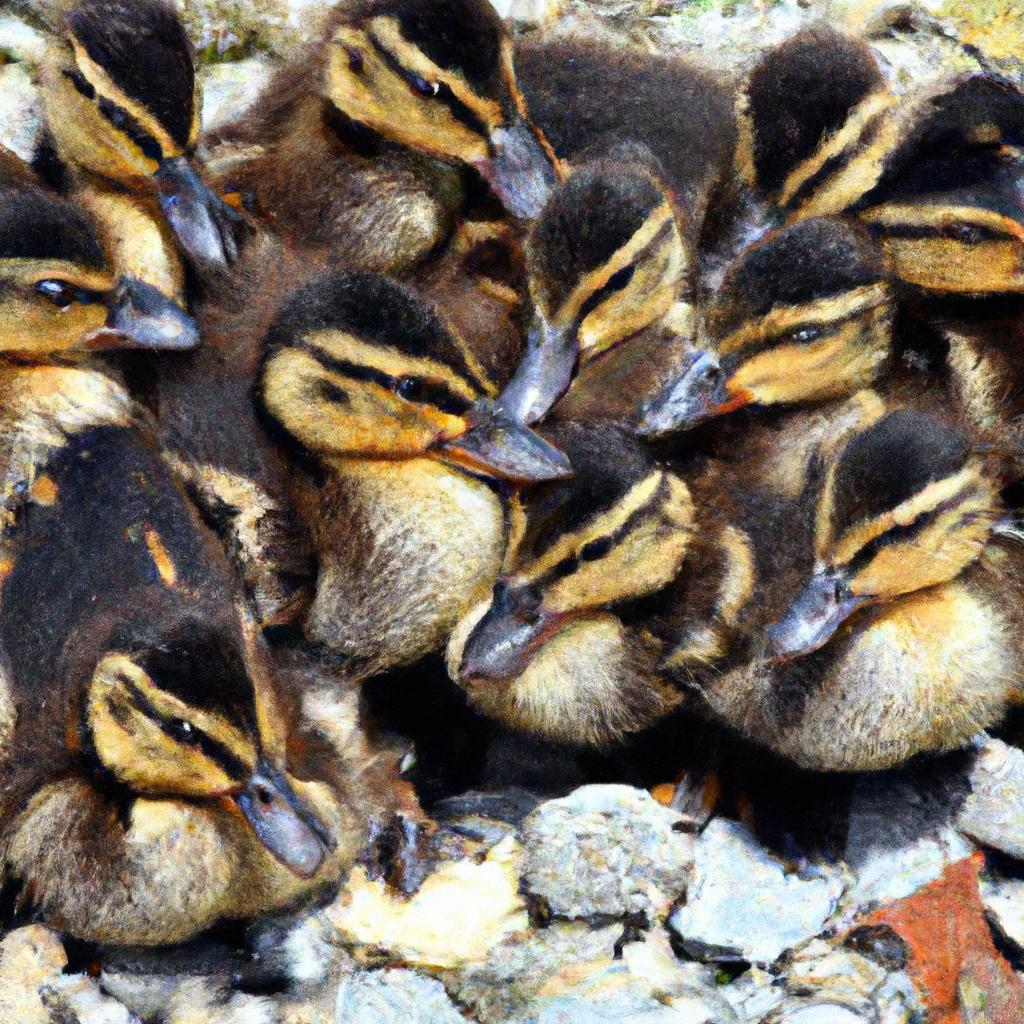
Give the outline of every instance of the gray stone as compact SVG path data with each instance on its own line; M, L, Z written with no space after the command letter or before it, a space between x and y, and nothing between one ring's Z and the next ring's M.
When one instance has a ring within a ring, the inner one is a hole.
M1000 851L1018 859L1024 859L1024 752L997 739L987 738L978 749L970 773L971 791L960 810L956 820L957 828L981 844Z
M765 852L751 832L743 824L717 818L708 825L696 846L695 879L688 893L686 902L673 913L669 923L689 955L711 961L746 961L762 964L774 962L781 954L820 933L835 910L844 885L836 872L826 871L803 875L787 874L782 864Z
M83 974L63 976L41 987L40 992L43 1003L60 1024L139 1024L139 1018L135 1016L122 1004L102 991L96 981Z
M764 1019L764 1024L873 1024L873 1018L855 1012L846 1007L829 1002L799 1000L787 1003Z
M466 1024L466 1019L452 1003L440 982L408 970L385 970L357 973L343 979L337 991L336 1020L341 1024L380 1024L385 1021L400 1021L404 1024Z
M554 915L567 918L620 917L640 912L650 919L665 915L673 902L684 892L692 867L694 838L672 829L681 821L678 814L660 805L647 793L627 786L584 786L563 799L546 802L526 818L521 827L525 855L523 881L528 892L544 899Z
M40 115L37 94L26 65L18 63L0 65L0 144L11 150L23 159L30 160L36 145L40 124Z
M265 57L254 57L234 62L209 65L202 69L199 76L202 88L202 124L205 131L216 129L231 121L236 120L252 108L274 70L274 65Z
M8 13L0 13L0 52L17 61L37 62L43 54L46 46L46 38L42 32L28 24L23 20Z
M1018 955L1024 954L1024 881L1016 879L1002 879L984 878L981 884L981 894L989 922L1002 939L1010 945Z

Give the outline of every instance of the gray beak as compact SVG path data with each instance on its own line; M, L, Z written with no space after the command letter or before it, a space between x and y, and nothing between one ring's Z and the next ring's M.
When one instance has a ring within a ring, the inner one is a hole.
M769 656L774 659L792 659L812 652L827 644L842 624L859 608L865 604L867 599L850 595L845 591L842 574L835 572L821 572L815 574L795 599L782 619L766 628L765 634Z
M490 139L491 157L474 165L512 216L525 219L535 219L544 207L556 179L553 166L531 125L522 119L494 130Z
M442 460L483 475L519 484L534 483L567 478L573 475L572 466L565 454L526 426L507 417L494 404L484 401L478 404L474 425L465 433L457 437L439 442L432 450Z
M725 377L716 354L710 351L704 351L696 354L682 376L642 404L640 424L637 429L642 436L653 437L687 429L715 416L729 400L725 387Z
M530 425L540 422L568 390L577 371L579 358L578 341L573 331L555 329L543 319L537 319L528 334L526 351L514 375L497 400L497 407L510 419Z
M265 761L261 760L242 791L233 798L260 841L279 862L300 878L310 878L317 872L327 853L334 845L328 832L296 795L284 775Z
M200 334L196 322L171 299L154 286L134 278L124 278L108 299L108 316L106 326L91 339L90 346L95 349L146 349L170 351L185 351L195 349L200 343Z
M470 634L463 652L459 673L461 682L470 687L513 680L525 671L534 655L557 625L558 618L542 610L539 596L529 587L511 587L502 580L495 585L491 607Z
M160 204L166 218L188 256L199 263L225 267L237 260L239 236L245 222L239 214L228 206L206 186L190 163L183 156L163 161L155 176L158 187Z

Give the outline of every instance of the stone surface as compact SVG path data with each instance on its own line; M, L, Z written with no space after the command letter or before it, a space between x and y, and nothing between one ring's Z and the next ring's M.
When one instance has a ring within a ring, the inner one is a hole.
M25 64L15 63L0 66L0 144L13 151L23 159L29 159L34 151L39 129L39 113L36 92Z
M139 1019L120 1003L103 992L96 981L83 974L62 976L41 986L40 991L43 1003L60 1024L139 1024Z
M214 130L243 115L253 106L274 70L274 64L266 57L258 56L233 62L209 65L201 70L199 77L202 90L202 123L205 131Z
M971 789L956 819L957 828L981 844L1000 851L1018 859L1024 859L1024 752L997 739L990 738L980 745L970 772Z
M361 972L344 979L338 989L336 1007L336 1020L345 1024L379 1024L386 1021L395 1021L404 1024L466 1024L466 1020L448 997L443 986L437 980L423 977L409 970L386 970L375 972Z
M1001 879L989 877L981 881L981 895L989 923L1000 938L1014 950L1018 957L1024 955L1024 881L1017 879Z
M40 986L60 979L62 970L67 964L67 957L63 946L56 934L39 925L32 925L9 932L0 943L0 1021L22 1024L49 1024L51 1017L39 993Z
M669 923L687 954L703 960L771 963L784 952L819 934L836 909L843 887L839 875L832 872L805 875L787 874L782 863L768 855L745 825L719 818L709 823L696 846L695 879L688 892L686 902L673 913Z
M677 813L661 806L648 793L625 786L584 786L564 798L545 803L527 817L520 828L525 854L523 881L527 892L543 899L553 915L566 918L615 917L644 913L649 919L663 917L685 889L692 868L694 839L674 829L682 820Z

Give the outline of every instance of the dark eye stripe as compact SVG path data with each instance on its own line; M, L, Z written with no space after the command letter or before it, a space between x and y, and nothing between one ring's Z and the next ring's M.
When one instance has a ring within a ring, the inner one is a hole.
M446 105L453 117L471 131L485 138L490 135L488 127L471 108L456 97L448 84L438 81L438 91L432 98ZM419 76L405 68L396 56L387 49L371 34L369 38L373 48L389 68L402 78L419 95L423 95L416 82L421 81Z
M91 101L95 99L96 95L95 89L81 73L76 70L64 70L63 73L65 77L69 79L75 88L82 96Z
M244 781L250 773L250 769L224 745L193 725L193 731L189 738L189 742L197 746L204 755L217 764L232 779L239 782ZM124 685L137 709L156 724L167 735L178 742L183 739L175 725L176 720L159 712L131 680L124 674L118 677Z
M1017 241L1009 232L1002 232L990 227L978 225L952 225L948 226L907 224L889 225L874 224L868 221L867 226L873 235L907 240L928 239L943 239L963 245L977 245L992 241Z
M326 370L351 380L370 382L395 393L405 376L397 377L375 369L332 357L316 347L302 344L297 347L308 354ZM469 411L474 403L451 390L442 382L419 378L415 378L420 385L417 396L406 400L422 404L429 404L451 415L462 415Z

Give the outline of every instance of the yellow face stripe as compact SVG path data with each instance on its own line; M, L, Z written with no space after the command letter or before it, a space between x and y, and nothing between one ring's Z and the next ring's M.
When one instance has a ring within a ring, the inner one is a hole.
M614 275L632 264L643 250L650 245L667 224L674 223L675 214L670 202L666 199L647 218L628 241L602 265L582 278L557 311L547 310L546 314L554 326L569 329L576 323L582 308L591 296L600 291ZM534 295L535 300L542 304L542 296Z
M96 90L97 94L115 103L129 113L150 136L158 143L165 158L173 158L181 155L182 149L170 136L147 108L130 97L119 88L102 67L94 62L77 39L72 38L71 43L73 50L75 63L79 71Z
M763 347L772 341L800 328L810 325L830 325L849 319L887 304L891 301L891 288L887 283L881 282L854 289L837 296L799 305L775 307L758 321L747 323L721 340L716 346L720 355L729 355L751 347Z
M400 63L403 68L430 83L444 83L456 98L467 107L492 131L501 126L505 119L501 106L494 101L480 96L471 89L462 77L439 66L420 50L408 42L401 33L399 20L389 17L379 17L371 20L367 27L367 36Z
M974 226L1024 242L1024 225L1013 218L992 210L970 205L944 204L921 204L892 202L871 207L860 213L860 220L883 229L907 226L929 228L939 231L961 225ZM950 241L955 243L957 239L951 237Z
M152 526L147 524L144 530L144 534L146 545L161 580L165 587L172 588L176 586L177 580L177 573L175 565L158 532Z

